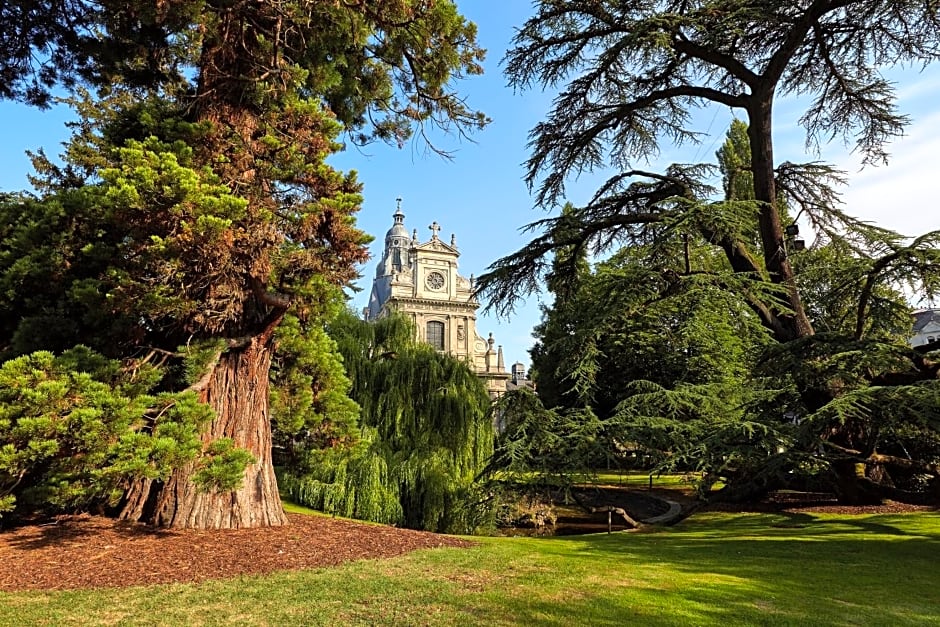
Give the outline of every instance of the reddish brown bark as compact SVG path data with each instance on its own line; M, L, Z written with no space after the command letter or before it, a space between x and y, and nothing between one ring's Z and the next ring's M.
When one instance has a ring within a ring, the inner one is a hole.
M121 518L167 527L222 529L284 525L288 522L281 505L271 457L272 438L268 404L269 373L272 355L272 335L289 303L271 303L262 279L268 274L272 232L265 220L248 220L239 225L240 238L235 239L233 246L240 256L234 263L243 267L232 284L226 286L229 296L237 295L233 302L245 301L235 332L246 332L250 339L233 343L195 388L216 415L201 436L204 448L221 437L231 438L237 447L247 450L257 460L246 468L240 487L232 491L203 491L193 483L199 460L176 470L166 482L139 481L127 494ZM250 210L271 205L268 182L257 180L255 135L260 113L248 94L259 71L257 23L269 19L262 5L246 4L220 13L216 27L206 35L201 53L196 103L196 119L211 122L214 130L203 149L225 155L226 159L214 161L215 171L234 191L248 198ZM259 330L251 320L264 320ZM218 327L230 324L223 318ZM219 329L201 328L202 333Z
M201 400L212 407L216 415L202 435L204 447L221 437L231 438L236 446L250 452L256 461L246 468L240 487L232 491L201 490L192 481L198 462L194 462L176 470L166 482L139 480L129 489L120 517L126 520L142 521L165 527L208 529L225 529L282 525L288 523L280 501L271 456L271 428L268 413L268 381L272 350L266 333L249 341L246 347L230 350L222 355L213 369L201 394Z

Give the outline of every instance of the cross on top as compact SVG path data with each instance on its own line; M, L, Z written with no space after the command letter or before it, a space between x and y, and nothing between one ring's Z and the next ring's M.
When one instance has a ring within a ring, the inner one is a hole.
M439 224L435 221L428 227L432 232L432 238L434 239L438 239L438 232L439 232L441 228Z
M402 196L401 198L400 196L396 198L397 205L397 209L399 212L401 208Z

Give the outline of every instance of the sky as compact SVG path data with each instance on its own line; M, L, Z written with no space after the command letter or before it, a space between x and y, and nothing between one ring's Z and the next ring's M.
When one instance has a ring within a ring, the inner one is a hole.
M488 50L484 76L471 77L456 86L472 106L482 110L493 120L487 128L468 139L434 135L435 144L452 153L453 159L443 159L415 140L401 149L378 143L364 148L350 147L330 160L336 168L355 169L364 185L364 201L358 219L359 227L376 237L371 247L373 259L362 268L361 291L352 295L352 304L358 311L366 305L375 269L399 196L407 230L417 229L422 242L430 238L428 227L435 220L441 225L441 238L448 242L454 233L460 253L460 272L465 276L482 274L492 262L525 246L527 238L520 228L549 214L537 207L524 181L528 133L550 110L552 95L536 91L516 93L508 86L500 64L515 31L533 11L528 0L457 0L463 14L478 25L478 42ZM794 99L778 101L775 111L775 156L778 162L824 160L848 172L850 182L842 194L847 212L910 236L940 228L935 177L940 176L940 66L921 71L915 68L888 74L897 83L900 110L913 118L905 136L888 147L892 156L888 166L861 168L860 159L838 141L823 146L819 155L807 152L798 122L804 102ZM57 154L69 133L63 124L73 116L66 108L42 112L13 103L0 103L0 122L4 140L0 152L0 191L28 189L29 162L24 151L44 147L48 155ZM507 366L518 360L528 365L532 329L540 318L540 296L534 295L507 320L480 314L477 324L480 335L494 334L496 343L503 346ZM722 141L732 114L726 109L717 108L700 111L694 119L697 130L708 134L700 145L677 148L665 144L653 165L711 159ZM600 176L586 175L569 183L567 199L576 204L587 202Z

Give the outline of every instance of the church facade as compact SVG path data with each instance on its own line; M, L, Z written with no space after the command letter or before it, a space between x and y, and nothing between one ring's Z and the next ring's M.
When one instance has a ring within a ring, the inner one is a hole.
M486 338L478 334L475 315L479 305L474 296L473 278L464 278L458 271L459 251L453 234L447 243L439 237L440 226L435 222L430 225L431 238L421 243L416 228L409 236L400 204L393 215L393 225L386 234L383 255L377 266L369 302L364 314L367 320L375 320L393 310L403 313L412 320L418 340L429 344L439 351L448 353L466 362L484 382L491 397L496 398L506 390L513 375L505 370L502 346L496 347L492 333Z

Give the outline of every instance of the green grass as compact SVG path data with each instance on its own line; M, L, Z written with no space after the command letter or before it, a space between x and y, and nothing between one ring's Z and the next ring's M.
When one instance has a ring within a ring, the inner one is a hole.
M614 471L596 470L592 475L574 475L572 480L576 483L594 483L604 485L640 487L649 487L651 474L647 471ZM691 488L694 480L700 477L693 474L666 474L658 475L654 473L652 477L652 487L657 488Z
M573 484L589 484L631 487L649 487L651 473L647 471L641 471L596 470L590 473L573 473L567 476ZM675 474L656 474L652 474L654 488L675 489L673 488L687 489L692 487L695 480L701 477L697 473ZM502 472L496 474L495 477L506 482L527 482L535 477L535 473L512 473Z
M0 594L0 625L48 624L249 625L346 625L369 624L426 625L940 625L940 516L936 513L852 516L796 514L788 515L706 513L671 528L642 532L560 538L481 538L476 548L421 551L393 559L350 563L342 567L204 583L115 590Z

